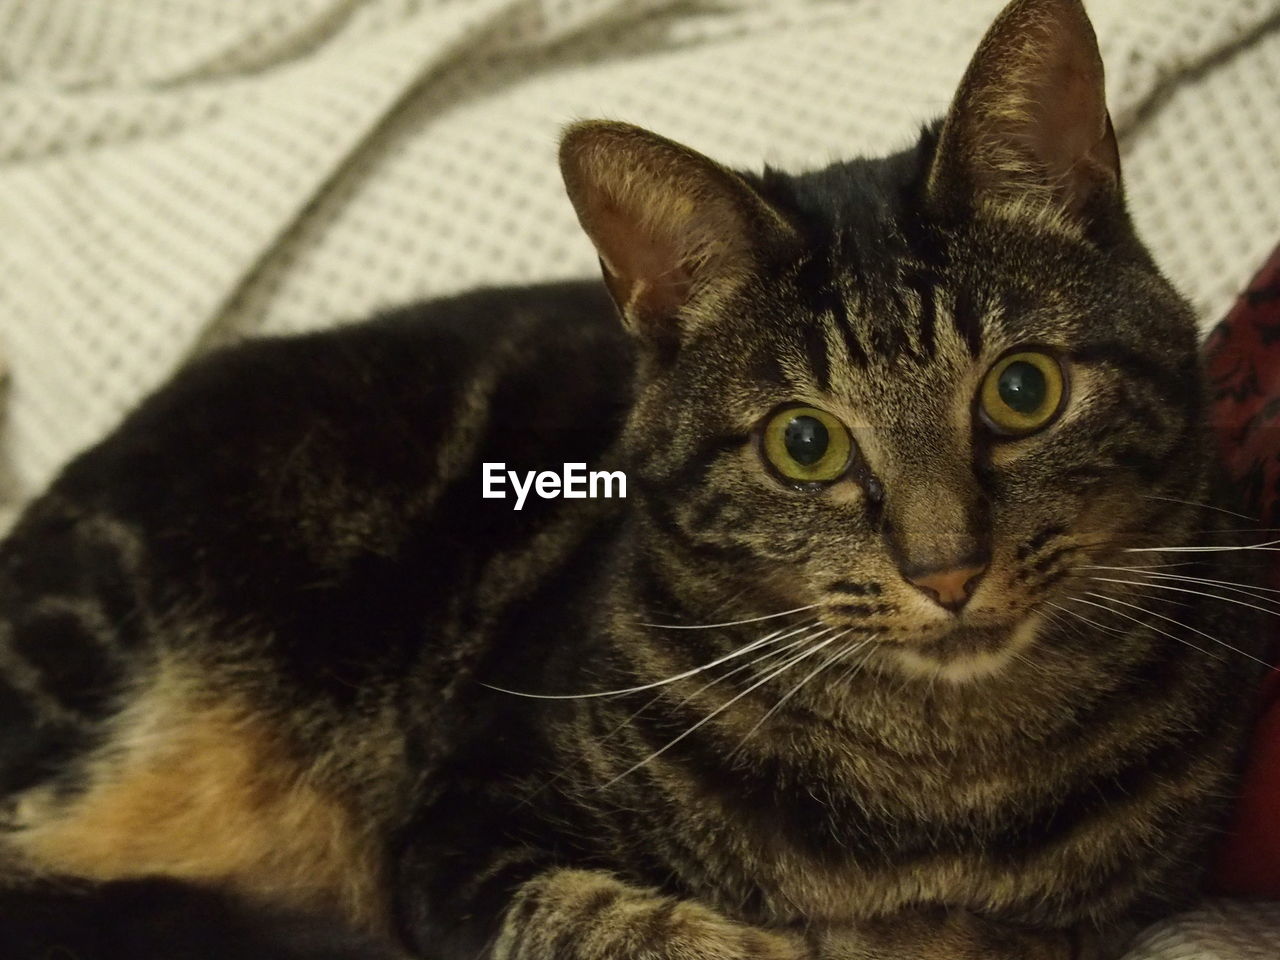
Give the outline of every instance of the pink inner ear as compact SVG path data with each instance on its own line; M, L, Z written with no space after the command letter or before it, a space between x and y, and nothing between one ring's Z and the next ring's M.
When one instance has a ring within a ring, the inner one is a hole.
M1108 157L1099 153L1108 132L1105 104L1102 95L1102 79L1094 64L1082 61L1070 45L1060 45L1051 52L1052 61L1046 68L1040 81L1032 86L1027 95L1028 113L1025 141L1032 154L1042 163L1050 181L1071 210L1076 212L1098 180L1107 178Z
M615 296L624 309L641 318L669 316L688 300L693 279L682 257L682 252L673 238L663 236L651 229L645 230L610 202L602 200L595 216L595 237L602 261L614 280L610 285Z
M1031 91L1029 108L1035 118L1031 128L1033 153L1043 161L1050 176L1056 180L1067 175L1077 161L1087 153L1101 133L1093 83L1079 66L1061 59L1048 74L1044 83Z

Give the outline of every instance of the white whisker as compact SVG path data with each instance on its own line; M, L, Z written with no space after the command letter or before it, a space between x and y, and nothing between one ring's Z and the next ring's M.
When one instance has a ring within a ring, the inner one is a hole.
M833 628L827 628L799 638L778 648L774 648L714 678L680 700L674 707L679 708L710 688L736 674L753 667L762 661L783 656L789 651L800 645L808 642ZM659 692L601 736L601 742L609 740L625 729L639 716L663 697L663 691ZM549 787L564 776L564 772L557 772L517 805L522 806L531 801L534 795ZM811 626L818 621L812 621Z
M1273 540L1258 544L1223 546L1169 546L1163 547L1125 548L1125 552L1154 552L1158 553L1171 552L1204 552L1251 551L1251 550L1273 552L1280 551L1280 540Z
M1142 570L1145 569L1159 569L1175 567L1198 566L1205 561L1183 561L1181 562L1143 564L1133 564L1120 569ZM1083 566L1076 569L1085 569L1089 567Z
M1117 598L1107 596L1107 595L1090 592L1088 596L1093 596L1119 603L1187 629L1229 650L1265 666L1272 667L1270 664L1220 639L1182 622ZM1196 649L1202 649L1181 638L1171 637L1192 646ZM1119 611L1111 610L1113 614L1125 615ZM1212 656L1208 651L1201 650L1204 654ZM1150 627L1154 630L1159 628ZM1081 598L1070 598L1079 600Z
M661 624L657 623L637 622L637 626L665 629L690 630L717 629L745 625L786 616L816 608L817 604L811 604L778 613L741 620L710 624L696 625Z
M1114 615L1123 617L1145 628L1150 629L1163 636L1190 647L1198 652L1221 662L1225 662L1224 658L1200 647L1188 640L1179 637L1141 619L1090 600L1086 600L1080 597L1068 597L1071 601L1083 603L1096 607ZM1134 604L1125 604L1148 615L1156 616L1160 615ZM1092 593L1088 595L1107 600L1115 599L1103 594ZM1180 626L1187 626L1178 621L1165 617L1161 618ZM1216 642L1216 638L1208 637Z
M1074 611L1059 605L1051 601L1044 601L1049 605L1069 615L1090 625L1109 633L1122 636L1126 633L1118 628L1100 623Z
M599 787L603 790L649 763L703 726L744 697L796 664L820 651L836 639L830 636L817 645L790 658L780 667L776 668L720 706L715 710L691 726L666 744Z
M1210 510L1247 520L1256 521L1257 518L1209 504L1164 496L1154 495L1143 495L1145 499L1176 503Z
M1088 577L1096 581L1131 585L1190 594L1237 604L1254 610L1276 616L1280 616L1280 610L1264 607L1249 603L1236 597L1224 596L1204 591L1152 582L1148 581L1137 581L1103 577ZM1271 603L1280 604L1280 601L1257 597Z
M1249 585L1245 585L1230 581L1194 577L1178 574L1150 573L1141 573L1142 568L1115 566L1089 565L1078 569L1094 569L1136 573L1143 576L1216 586L1265 600L1272 600L1268 597L1258 596L1259 593L1280 594L1280 589Z
M851 664L841 673L836 682L839 684L847 683L857 672L863 668L875 653L877 648L876 645L872 645L867 651L861 659Z
M679 707L684 705L717 683L738 673L749 669L766 660L779 658L798 647L811 642L829 632L835 628L827 627L809 633L778 648L772 649L763 654L748 661L704 684L690 694L680 700L675 706Z
M879 635L873 635L863 640L855 640L840 649L803 678L771 707L745 734L734 749L734 753L740 749L754 733L807 683L845 655L856 652L864 647ZM830 639L835 640L848 634L852 630L846 630Z
M721 602L712 607L708 612L712 614L718 614L723 610L731 606L743 597L748 591L744 588L726 598Z
M1165 595L1152 594L1147 592L1134 590L1125 592L1125 596L1137 597L1154 601L1166 605L1176 606L1185 609L1194 610L1196 606L1196 602L1171 598ZM1101 578L1091 578L1090 579L1098 580Z
M1145 576L1174 580L1212 585L1252 595L1263 593L1268 594L1280 594L1280 589L1272 588L1249 584L1248 585L1233 581L1218 580L1209 578L1190 577L1182 574L1151 573ZM1271 599L1268 597L1259 597L1259 599Z
M684 697L675 704L676 709L683 706L713 686L768 659L780 657L799 646L808 642L825 632L830 632L828 628L801 637L788 643L770 650L715 677ZM660 691L601 738L607 739L630 724L634 719L661 699L664 693Z
M786 639L814 626L818 621L813 620L789 631L778 630L764 637L749 643L717 659L664 679L632 687L577 694L540 694L515 690L481 682L481 685L496 691L525 698L549 700L574 700L626 695L652 689L687 678L770 644Z

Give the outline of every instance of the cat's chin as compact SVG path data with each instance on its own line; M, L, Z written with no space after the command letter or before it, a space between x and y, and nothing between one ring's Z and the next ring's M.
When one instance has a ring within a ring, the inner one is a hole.
M892 650L892 657L906 674L924 679L961 683L973 682L1000 672L1024 649L1033 643L1044 620L1037 611L1032 613L1011 626L974 626L960 625L945 635L922 643L896 645Z

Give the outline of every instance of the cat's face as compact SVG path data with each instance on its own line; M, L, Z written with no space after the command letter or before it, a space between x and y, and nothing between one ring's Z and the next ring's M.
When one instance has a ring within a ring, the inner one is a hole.
M1091 564L1113 564L1126 546L1177 541L1186 520L1170 501L1203 499L1206 452L1193 318L1133 237L1121 196L1118 165L1092 33L1077 2L1016 0L987 35L941 130L897 157L844 164L799 177L743 178L652 134L615 124L588 124L570 131L562 155L567 184L626 321L644 345L638 397L626 436L649 538L695 587L748 587L775 610L812 605L830 632L865 639L908 670L961 679L991 671L1035 642L1067 590L1087 598L1081 575Z
M1067 591L1081 596L1085 565L1135 563L1123 547L1177 542L1185 516L1159 497L1198 500L1205 459L1193 321L1179 298L1141 262L1118 262L1076 238L1048 234L1014 223L974 229L935 249L946 263L926 268L910 250L876 254L878 276L896 279L860 287L853 267L830 246L813 248L750 282L643 389L632 419L637 486L664 522L663 535L679 540L711 570L721 561L753 578L776 611L817 603L824 624L892 645L902 666L958 679L995 669L1032 641ZM936 569L959 569L959 577L936 579Z

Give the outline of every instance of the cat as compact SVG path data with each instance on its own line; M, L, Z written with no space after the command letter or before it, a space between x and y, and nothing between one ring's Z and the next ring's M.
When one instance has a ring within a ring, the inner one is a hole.
M947 114L905 151L800 174L735 172L661 136L620 122L584 121L568 128L559 154L568 196L600 257L605 281L474 292L335 330L247 343L196 361L67 467L0 545L0 858L6 878L0 932L7 956L486 958L493 960L956 960L1116 956L1135 925L1192 901L1227 809L1264 650L1243 610L1185 585L1244 578L1236 551L1176 551L1223 539L1241 521L1222 511L1192 312L1157 269L1127 217L1097 44L1080 0L1013 0L982 40ZM625 475L626 497L484 497L486 463L520 476L576 463Z

